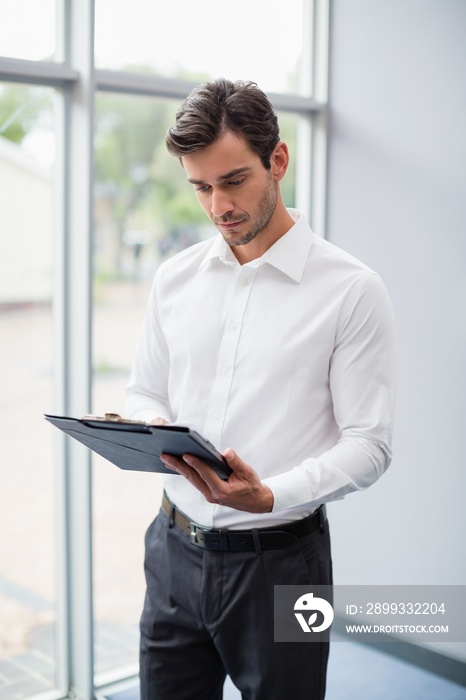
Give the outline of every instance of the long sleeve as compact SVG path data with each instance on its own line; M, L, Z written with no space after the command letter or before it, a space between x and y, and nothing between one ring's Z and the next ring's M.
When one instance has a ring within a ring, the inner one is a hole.
M126 388L126 396L125 413L129 418L149 422L158 416L168 421L172 420L168 400L169 353L161 327L157 305L157 284L158 276L156 275L147 306L145 318L140 336L133 363L129 382Z
M390 464L394 398L394 325L391 305L385 288L377 274L372 274L353 290L342 309L339 320L334 350L330 363L329 382L334 414L340 435L335 445L318 456L306 459L290 471L263 480L273 491L275 499L274 512L297 507L306 502L317 504L338 499L353 491L365 489L381 476Z

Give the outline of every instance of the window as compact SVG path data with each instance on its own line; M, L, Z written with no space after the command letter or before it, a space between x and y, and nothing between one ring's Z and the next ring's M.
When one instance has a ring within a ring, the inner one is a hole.
M292 166L283 184L285 202L303 209L319 233L324 233L325 93L326 0L300 0L285 8L279 2L236 3L233 18L221 3L209 2L201 8L185 0L178 4L176 27L166 4L101 0L95 4L95 62L92 0L17 0L0 24L0 41L5 57L0 59L0 311L2 396L0 410L6 432L0 444L0 525L4 534L0 543L0 695L9 700L26 698L46 689L51 697L63 698L71 691L84 698L92 698L97 687L136 674L138 623L143 594L143 534L160 504L161 480L155 475L125 473L99 458L92 459L82 446L64 440L43 418L42 413L122 412L123 394L152 276L158 264L168 255L211 232L176 159L165 153L163 134L181 100L199 80L219 76L253 79L270 94L279 115L282 136L292 152ZM27 440L21 427L28 425Z
M149 3L139 0L122 0L117 4L111 0L100 0L96 5L96 63L99 68L133 71L145 70L166 78L182 78L196 81L220 76L231 79L251 79L251 68L253 63L254 80L266 91L285 93L299 93L310 88L309 84L304 86L303 75L307 54L303 16L305 1L297 0L287 4L285 12L283 3L272 0L237 0L234 5L227 8L216 0L207 0L200 6L190 0L178 0L175 10L168 9L164 3Z
M56 48L55 40L56 32L56 1L52 0L16 0L3 9L0 25L0 43L2 55L12 58L40 61L53 61Z
M42 414L54 406L54 315L53 308L55 223L54 218L54 162L55 136L53 110L55 96L50 88L31 87L13 83L1 83L0 88L0 169L1 192L0 261L0 383L2 387L0 406L2 437L0 444L0 532L0 687L5 697L22 697L22 692L38 692L56 686L56 659L57 573L55 452L52 432L46 429Z

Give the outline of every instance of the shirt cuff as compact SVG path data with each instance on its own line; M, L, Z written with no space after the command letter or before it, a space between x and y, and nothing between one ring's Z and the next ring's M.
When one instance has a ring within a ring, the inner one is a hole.
M295 469L286 473L264 479L263 483L271 489L274 497L274 502L272 512L273 513L302 507L305 502L312 506L312 493L309 493L309 479L300 469Z

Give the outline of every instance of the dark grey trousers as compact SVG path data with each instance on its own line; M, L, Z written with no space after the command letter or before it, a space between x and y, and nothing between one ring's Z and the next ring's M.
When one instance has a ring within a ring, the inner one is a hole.
M175 526L170 526L168 516L161 511L147 531L145 566L147 589L141 623L140 672L141 700L221 700L223 684L227 673L241 692L243 700L324 700L329 646L325 643L274 643L273 615L274 609L274 585L332 584L332 573L328 524L286 549L257 552L208 552L190 543L188 536Z

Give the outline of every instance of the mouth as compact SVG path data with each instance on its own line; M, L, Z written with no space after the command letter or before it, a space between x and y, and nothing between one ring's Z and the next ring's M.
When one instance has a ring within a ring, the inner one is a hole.
M214 224L218 227L220 227L225 230L230 230L234 229L244 222L247 219L239 219L241 220L231 221L214 221Z
M241 222L241 221L237 222L225 223L220 224L221 227L227 230L236 228Z

